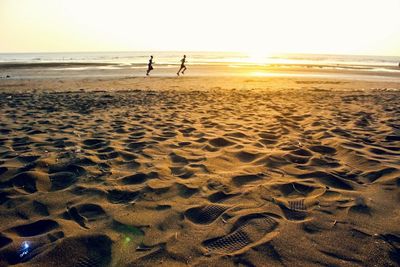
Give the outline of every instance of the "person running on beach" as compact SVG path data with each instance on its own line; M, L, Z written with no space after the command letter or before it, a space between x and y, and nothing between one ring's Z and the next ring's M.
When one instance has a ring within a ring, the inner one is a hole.
M178 77L182 69L182 73L183 75L186 69L187 69L185 65L186 60L186 56L185 54L181 60L181 65L179 71L177 73Z
M148 76L151 70L153 70L153 65L152 67L153 62L152 59L153 61L153 56L151 55L149 60L148 67L146 74Z

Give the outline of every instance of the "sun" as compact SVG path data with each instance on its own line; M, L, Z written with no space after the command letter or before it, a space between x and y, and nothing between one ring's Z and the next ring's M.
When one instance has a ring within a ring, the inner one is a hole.
M272 52L265 49L253 49L255 50L248 51L245 53L247 57L246 61L250 63L264 65L269 63L269 61L270 57L274 54Z

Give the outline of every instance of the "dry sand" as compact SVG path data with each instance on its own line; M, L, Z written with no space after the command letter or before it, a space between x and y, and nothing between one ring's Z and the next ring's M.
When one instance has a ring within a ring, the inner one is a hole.
M400 84L379 82L357 82L314 79L246 78L156 78L152 79L132 78L108 80L1 80L0 89L0 266L19 264L26 266L350 266L398 266L400 257Z

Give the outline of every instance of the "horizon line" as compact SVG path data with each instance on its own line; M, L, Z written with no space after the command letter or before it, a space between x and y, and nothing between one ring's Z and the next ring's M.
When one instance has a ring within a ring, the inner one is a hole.
M49 51L45 52L43 51L21 52L0 52L0 54L42 54L49 53L47 54L68 53L121 53L142 52L151 53L164 52L168 52L175 53L179 52L190 53L232 53L249 54L252 52L246 51L238 51L228 50L224 51L216 50L113 50L108 51L104 50L100 50L98 51ZM388 55L368 54L359 53L361 54L330 53L323 52L319 53L295 52L277 52L275 53L267 53L266 57L270 56L283 55L325 55L348 56L361 56L384 57L400 57L400 55L396 55L392 54Z

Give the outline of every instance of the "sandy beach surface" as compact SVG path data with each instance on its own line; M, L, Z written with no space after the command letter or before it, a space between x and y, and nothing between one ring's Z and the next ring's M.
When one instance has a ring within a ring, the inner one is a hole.
M341 79L265 77L131 77L117 78L33 79L0 79L0 266L335 266L398 266L400 257L400 83L394 82Z

